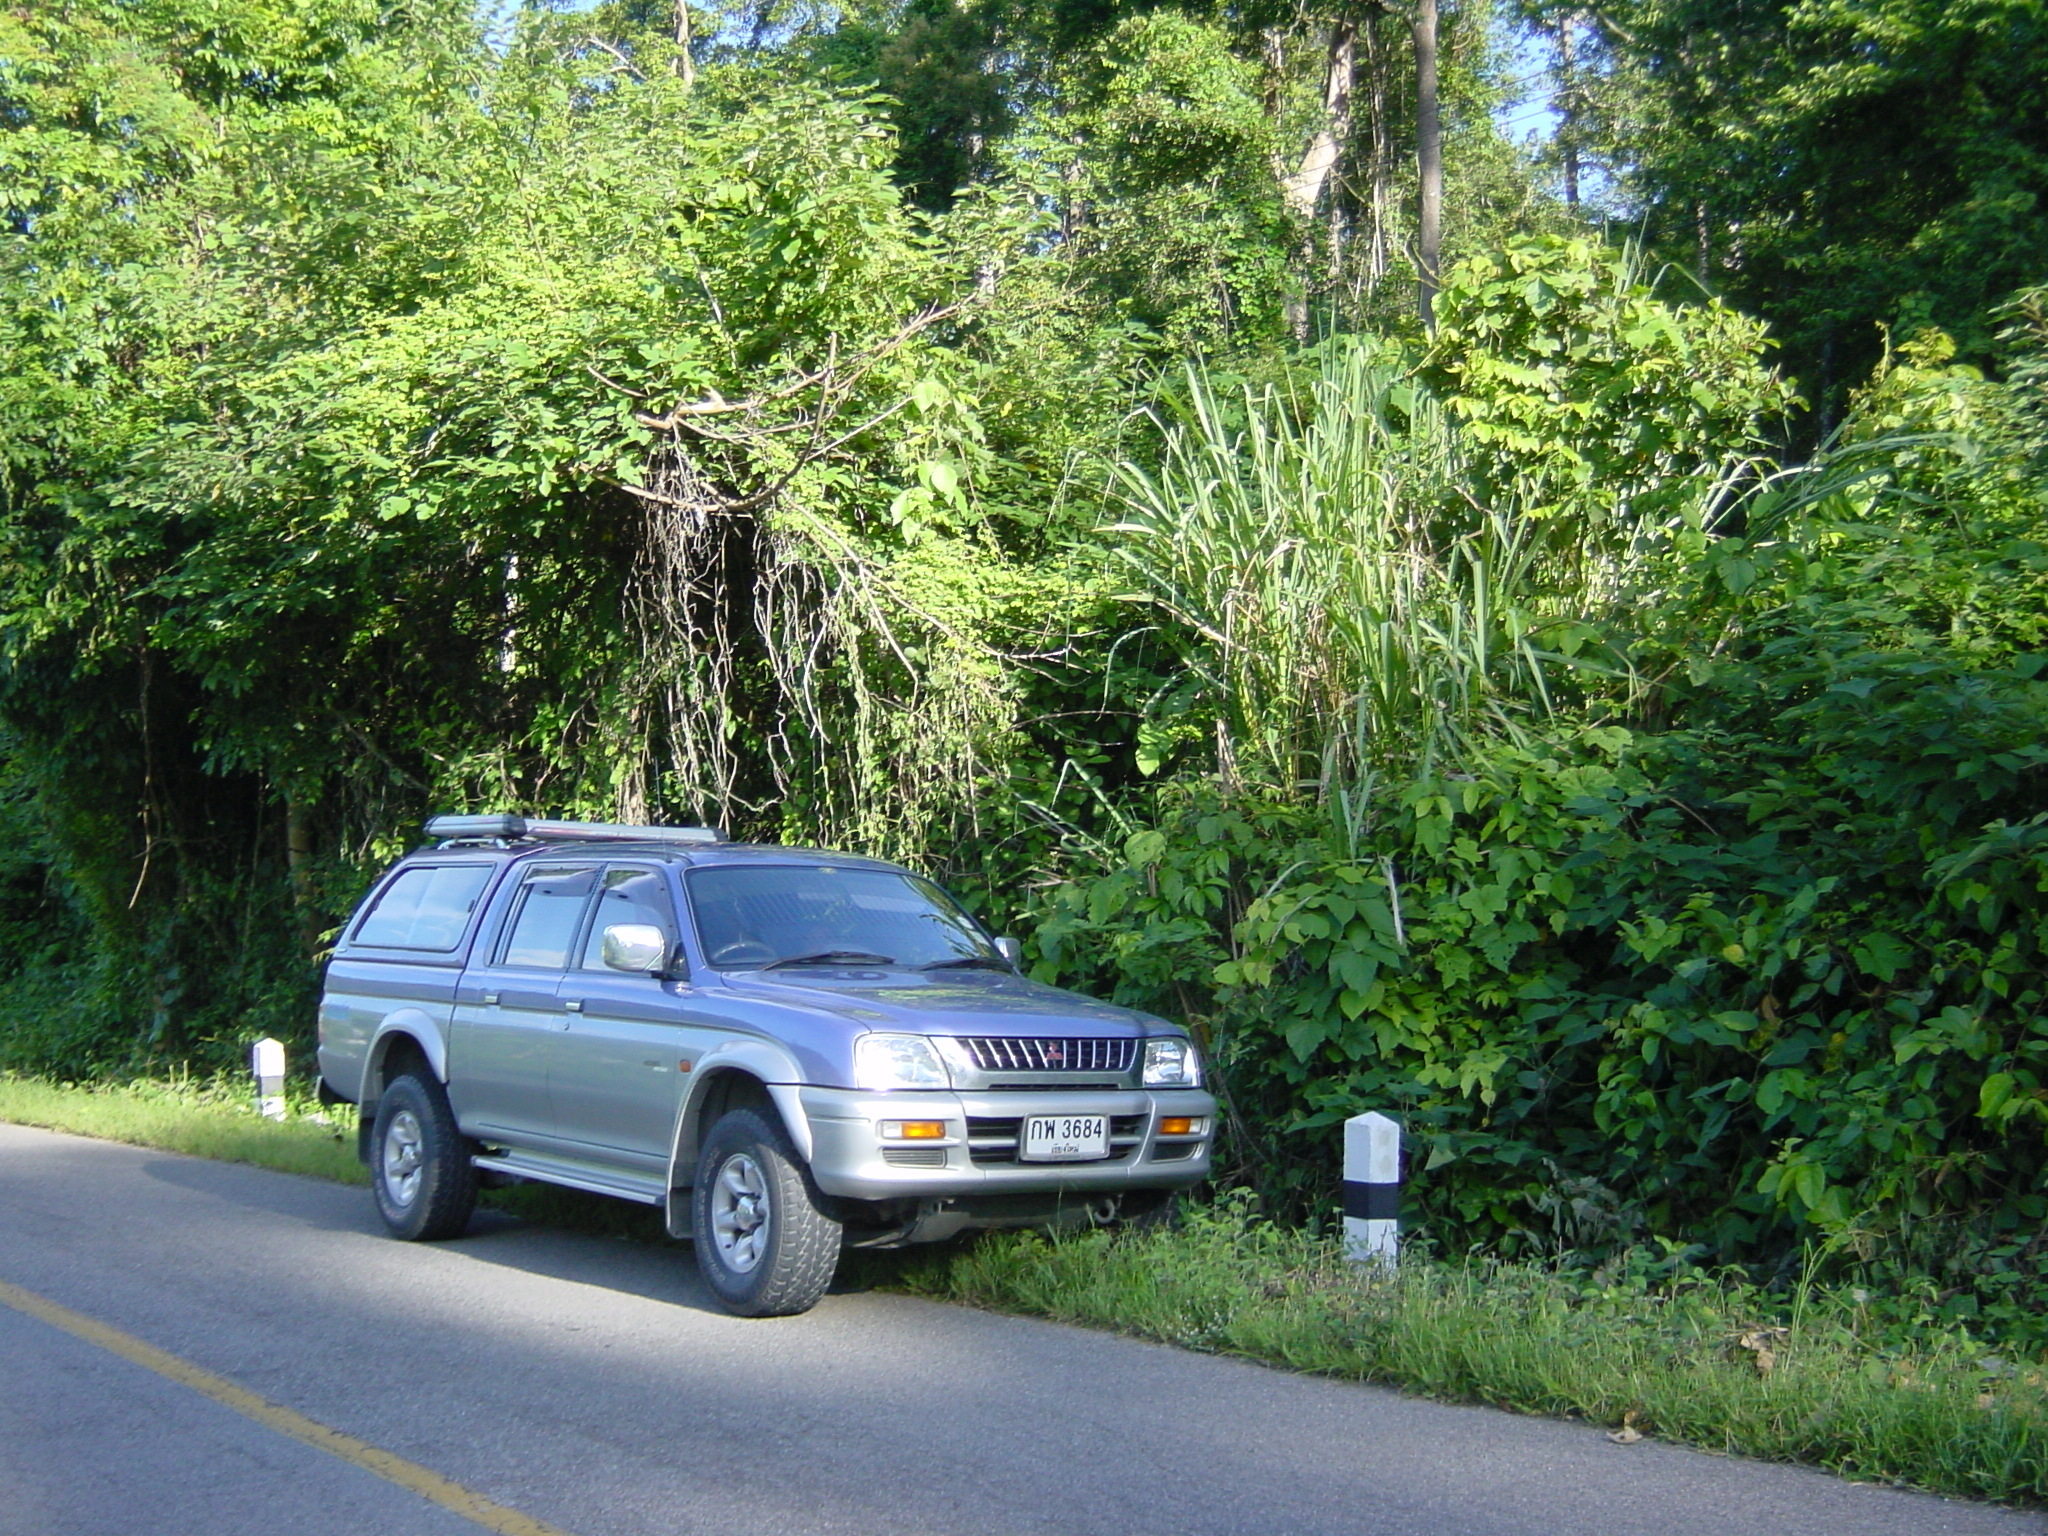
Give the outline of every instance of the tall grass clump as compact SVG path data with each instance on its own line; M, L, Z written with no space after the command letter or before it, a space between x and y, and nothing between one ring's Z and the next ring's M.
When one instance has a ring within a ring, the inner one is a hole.
M1152 606L1188 632L1187 667L1204 685L1216 717L1218 767L1227 781L1322 795L1372 772L1446 761L1473 735L1513 737L1554 708L1560 677L1593 664L1591 621L1627 586L1637 553L1630 541L1592 558L1572 518L1526 515L1516 501L1482 498L1460 429L1442 406L1358 341L1334 346L1303 396L1273 386L1227 391L1202 370L1190 370L1184 397L1161 414L1157 466L1122 460L1111 469L1111 555L1135 584L1129 599Z

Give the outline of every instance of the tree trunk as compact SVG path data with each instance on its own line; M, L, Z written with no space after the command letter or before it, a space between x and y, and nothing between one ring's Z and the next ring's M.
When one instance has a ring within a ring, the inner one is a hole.
M1437 290L1441 243L1442 186L1442 144L1438 92L1438 0L1417 0L1412 20L1417 78L1417 158L1420 187L1418 249L1420 315L1427 329L1434 330L1434 300Z
M687 0L674 0L674 72L686 88L694 85L694 63L691 52L692 28Z
M1559 45L1560 87L1558 109L1560 123L1559 134L1564 182L1564 193L1567 207L1576 211L1580 204L1580 169L1578 139L1579 118L1576 73L1576 56L1573 14L1567 11L1559 17Z
M1352 124L1352 98L1355 80L1357 21L1340 17L1330 28L1323 95L1324 119L1296 170L1284 179L1282 191L1289 208L1305 222L1313 217L1349 141Z
M1366 38L1372 123L1370 187L1372 231L1368 262L1369 290L1375 291L1388 272L1392 200L1392 149L1389 117L1389 51L1380 30L1381 12L1376 11L1368 17Z
M1285 79L1287 35L1283 27L1266 27L1261 34L1261 51L1263 64L1261 97L1263 109L1268 122L1277 123L1282 116ZM1285 181L1287 174L1285 163L1276 145L1273 156L1275 180Z
M1305 230L1299 271L1305 275L1313 248L1306 231L1328 191L1351 138L1352 100L1356 68L1356 20L1341 16L1331 24L1326 55L1322 121L1296 169L1280 181L1284 201ZM1298 340L1305 340L1310 326L1305 276L1295 276L1286 305L1288 323ZM1334 241L1339 217L1332 200L1331 227Z
M313 906L312 872L311 868L312 836L304 804L288 787L284 794L287 866L298 933L309 954L317 947L318 926Z

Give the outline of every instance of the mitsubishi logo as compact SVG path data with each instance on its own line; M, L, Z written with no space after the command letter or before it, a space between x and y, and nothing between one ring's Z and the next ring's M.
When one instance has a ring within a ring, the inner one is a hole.
M1050 1068L1063 1068L1066 1064L1066 1050L1065 1043L1060 1041L1044 1041L1043 1052L1046 1064Z

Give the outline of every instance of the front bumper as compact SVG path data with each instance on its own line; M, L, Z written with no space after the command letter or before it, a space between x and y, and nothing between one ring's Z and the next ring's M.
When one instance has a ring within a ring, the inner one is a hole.
M874 1092L805 1086L799 1093L813 1142L811 1170L820 1190L837 1197L867 1200L1067 1192L1107 1194L1125 1190L1185 1188L1208 1176L1216 1119L1215 1099L1200 1089ZM1021 1163L1015 1159L1015 1124L1028 1114L1105 1114L1111 1121L1111 1155L1108 1159L1071 1163ZM878 1127L884 1120L944 1120L947 1134L939 1140L884 1141ZM1172 1117L1200 1119L1200 1134L1168 1137L1160 1132L1160 1120Z

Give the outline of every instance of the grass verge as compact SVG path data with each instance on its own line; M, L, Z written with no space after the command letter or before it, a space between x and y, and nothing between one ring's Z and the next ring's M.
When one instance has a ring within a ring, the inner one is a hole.
M287 1096L287 1119L275 1123L256 1114L246 1079L238 1075L210 1079L193 1077L113 1083L70 1084L0 1073L0 1120L366 1187L369 1175L355 1155L356 1117L353 1105L322 1106L310 1096ZM643 1206L534 1182L483 1191L482 1203L528 1220L593 1235L647 1242L667 1241L660 1215Z
M116 1084L65 1084L11 1075L0 1076L0 1120L359 1185L368 1183L366 1173L355 1157L355 1116L350 1105L323 1110L309 1102L289 1102L287 1119L276 1123L256 1115L246 1080L179 1078Z
M1310 1373L1380 1383L1442 1399L1590 1421L1610 1428L1625 1443L1645 1434L1731 1454L1799 1463L1956 1496L2029 1504L2048 1503L2048 1373L2038 1363L1991 1351L1960 1326L1937 1327L1897 1299L1807 1284L1790 1296L1769 1295L1735 1277L1645 1265L1584 1275L1528 1265L1413 1259L1392 1276L1345 1263L1332 1240L1258 1221L1243 1200L1192 1208L1176 1228L1041 1236L1008 1233L931 1250L848 1255L845 1279L937 1299L1101 1328ZM257 1118L240 1081L175 1081L87 1087L0 1076L0 1119L361 1185L351 1112L298 1104L283 1124ZM659 1223L639 1208L533 1185L493 1193L492 1202L534 1220L611 1235L660 1240Z
M1191 1211L1176 1231L999 1236L942 1259L906 1265L902 1283L925 1296L1093 1326L1302 1371L1384 1384L1442 1399L1608 1425L1624 1444L1646 1434L1719 1452L1808 1465L1957 1496L2032 1504L2048 1501L2048 1371L1990 1351L1963 1330L1921 1331L1868 1293L1810 1287L1776 1298L1736 1278L1698 1272L1577 1275L1532 1265L1416 1260L1392 1276L1344 1263L1334 1241L1253 1220L1245 1204L1228 1200Z

